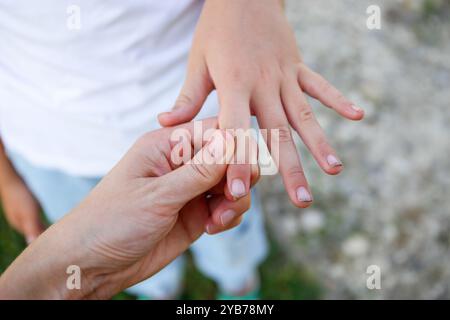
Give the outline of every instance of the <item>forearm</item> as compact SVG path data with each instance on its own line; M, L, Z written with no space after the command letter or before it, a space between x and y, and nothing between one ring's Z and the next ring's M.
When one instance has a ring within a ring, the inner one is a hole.
M265 6L269 6L273 5L283 9L285 8L285 0L232 0L228 1L218 0L207 0L204 7L204 11L208 11L213 7L217 8L221 10L226 7L240 7L243 11L246 7L248 8L251 6L259 6L263 5Z
M44 233L15 260L0 278L0 299L83 299L95 295L98 282L92 268L86 265L90 260L89 253L85 251L82 241L83 233L78 232L73 228L66 228L66 224L76 222L63 220L50 228ZM66 273L67 268L72 265L80 266L81 287L77 289L67 287L68 280L71 275Z

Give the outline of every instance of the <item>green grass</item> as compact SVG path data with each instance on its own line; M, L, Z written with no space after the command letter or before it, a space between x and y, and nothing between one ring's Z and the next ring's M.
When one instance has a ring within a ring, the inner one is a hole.
M11 228L8 225L6 221L0 205L0 273L2 273L6 268L22 251L25 247L25 242L22 236L21 236Z
M300 267L290 262L280 248L271 240L270 252L268 259L263 263L260 269L262 281L261 284L261 297L265 299L320 299L322 291L317 281L307 272ZM185 280L185 289L182 295L183 299L214 299L216 295L217 290L214 282L202 275L195 267L191 259L188 259ZM0 273L2 273L7 267L21 252L25 247L25 241L19 234L9 227L2 212L0 207ZM134 299L134 297L125 293L121 293L112 298L117 300Z
M289 262L278 246L271 240L270 252L268 257L265 262L261 265L260 271L261 275L261 298L266 299L319 299L322 294L322 290L316 280L307 272L303 269ZM204 277L195 267L191 258L189 261L186 272L185 291L181 298L193 300L200 299L214 299L216 295L217 289L214 282Z

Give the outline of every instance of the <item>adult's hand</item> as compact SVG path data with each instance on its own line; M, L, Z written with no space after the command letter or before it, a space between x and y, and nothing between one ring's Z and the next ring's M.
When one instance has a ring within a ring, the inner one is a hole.
M329 144L308 103L305 94L317 99L347 119L358 120L363 117L363 112L318 74L313 71L303 62L297 47L295 38L284 14L279 0L207 0L199 21L191 50L186 80L173 110L159 116L160 123L165 126L171 126L191 120L199 111L210 92L215 89L218 93L220 108L220 128L240 128L247 129L250 125L250 115L255 114L262 129L277 129L279 133L279 156L272 154L279 168L291 200L297 207L307 207L312 202L312 195L303 171L291 133L290 126L295 129L322 169L329 174L338 174L342 169L342 164L335 152ZM250 170L247 164L230 165L227 173L229 190L237 197L247 194L250 186Z
M250 200L248 196L235 201L229 201L220 190L224 190L223 181L227 166L233 155L234 149L233 136L223 131L216 131L211 140L186 164L174 163L172 151L180 144L169 139L173 131L184 127L192 138L193 123L176 128L163 129L147 134L136 143L125 156L81 204L63 219L51 227L32 244L10 267L0 279L0 297L7 298L107 298L128 287L153 275L180 254L207 229L211 233L221 232L240 223L240 215L249 208ZM80 290L67 290L66 285L66 268L70 265L79 266L82 276ZM203 122L204 127L209 128L217 126L216 120L210 119Z

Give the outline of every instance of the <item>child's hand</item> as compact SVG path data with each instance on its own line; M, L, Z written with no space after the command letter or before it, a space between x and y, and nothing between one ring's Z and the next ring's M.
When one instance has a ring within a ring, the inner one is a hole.
M9 180L7 183L3 183L0 187L0 196L5 215L10 225L24 236L28 244L38 237L45 229L40 216L40 206L24 182L18 177Z
M279 0L208 0L205 4L197 29L191 51L186 81L173 110L159 116L160 123L165 126L170 126L188 121L194 118L201 108L207 96L213 89L217 90L220 106L220 128L250 128L250 114L255 114L262 129L278 129L280 137L280 158L275 160L279 166L286 188L293 203L300 207L306 207L311 203L312 197L291 134L290 125L296 130L323 170L330 174L338 174L342 169L342 165L334 150L327 142L324 132L316 120L304 93L318 100L349 120L360 120L363 116L363 112L319 75L311 70L303 63L297 48L294 35L285 17ZM240 196L248 192L250 184L250 165L230 165L227 172L228 187L233 195Z

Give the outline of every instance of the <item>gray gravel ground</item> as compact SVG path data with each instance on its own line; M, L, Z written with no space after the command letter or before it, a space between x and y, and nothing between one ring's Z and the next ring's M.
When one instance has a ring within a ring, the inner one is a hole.
M309 209L299 210L290 205L279 177L266 177L263 181L264 203L268 222L276 239L289 253L290 258L312 270L326 288L326 298L450 298L450 121L450 2L426 0L397 1L379 0L292 0L287 2L287 12L293 26L306 63L322 74L358 104L366 110L366 119L358 124L345 121L329 110L312 101L318 118L345 165L345 171L339 176L327 176L319 169L305 149L301 147L302 159L317 202ZM380 6L382 21L381 30L370 30L366 27L367 7L374 4ZM371 265L378 265L381 271L381 290L369 290L366 286L366 268Z

